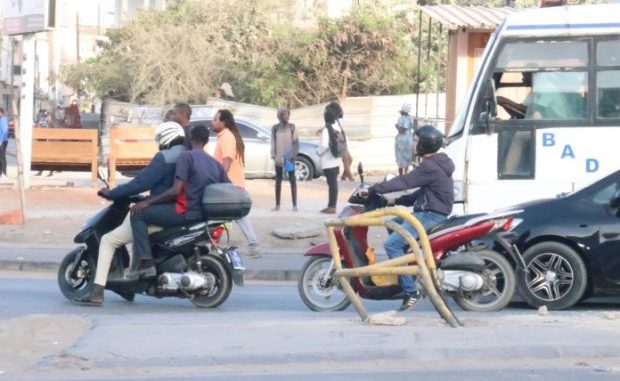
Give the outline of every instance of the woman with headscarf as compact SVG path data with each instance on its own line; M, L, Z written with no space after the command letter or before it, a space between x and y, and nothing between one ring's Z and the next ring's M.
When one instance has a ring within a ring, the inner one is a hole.
M297 211L297 195L295 169L295 158L299 149L299 143L295 125L289 122L290 112L287 108L280 108L277 112L277 117L279 122L272 127L271 151L271 157L275 163L276 180L275 183L275 199L276 203L273 211L279 211L280 207L281 193L281 188L283 173L286 172L290 183L293 211Z
M414 156L413 145L414 119L408 114L411 110L411 103L405 102L401 107L400 116L395 126L398 132L395 139L395 155L399 176L407 173L410 165L412 165Z

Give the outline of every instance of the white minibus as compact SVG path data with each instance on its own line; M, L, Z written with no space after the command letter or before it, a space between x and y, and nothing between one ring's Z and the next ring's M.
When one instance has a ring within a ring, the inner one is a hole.
M456 201L463 205L454 212L484 212L534 199L554 197L560 193L572 191L620 168L620 5L567 6L526 10L509 16L492 35L487 45L479 68L448 134L446 150L457 166L454 176Z

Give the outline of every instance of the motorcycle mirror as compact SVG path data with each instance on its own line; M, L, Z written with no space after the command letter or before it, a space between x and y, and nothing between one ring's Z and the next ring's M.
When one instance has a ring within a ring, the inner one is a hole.
M360 180L361 184L364 184L363 167L362 163L358 161L357 172L360 177Z
M108 183L106 178L105 178L104 174L100 168L97 173L98 179L104 183L105 187L109 188L110 187Z

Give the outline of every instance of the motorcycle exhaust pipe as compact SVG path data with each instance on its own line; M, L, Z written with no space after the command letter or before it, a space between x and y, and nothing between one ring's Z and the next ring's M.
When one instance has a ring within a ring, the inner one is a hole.
M181 275L180 284L181 288L188 291L196 290L204 287L208 285L208 281L206 277L200 274L196 273L185 273Z

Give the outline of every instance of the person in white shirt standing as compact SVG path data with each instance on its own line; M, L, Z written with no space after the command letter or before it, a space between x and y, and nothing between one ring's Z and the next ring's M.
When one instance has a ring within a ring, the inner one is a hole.
M346 141L343 130L337 122L339 112L329 105L325 108L324 115L325 126L321 132L320 144L318 148L317 153L320 157L321 166L328 185L328 203L327 207L321 210L320 213L331 214L336 214L338 191L338 181L339 169L342 164L341 154L346 148L346 143L341 143Z

